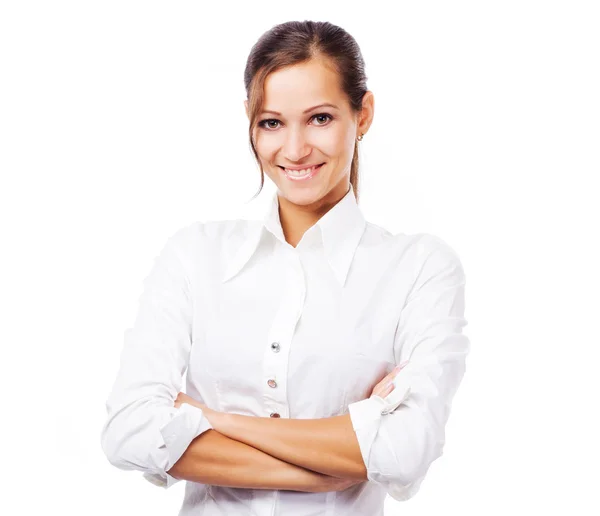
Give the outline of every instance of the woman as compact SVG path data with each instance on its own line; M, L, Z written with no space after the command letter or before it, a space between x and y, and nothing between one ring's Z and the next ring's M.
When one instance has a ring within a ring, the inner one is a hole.
M166 243L146 281L134 327L127 330L118 376L107 403L108 417L102 431L102 448L115 467L143 471L145 479L166 487L187 479L181 515L278 514L381 515L386 494L403 501L415 495L431 463L443 453L445 427L453 397L464 373L470 343L463 334L465 273L455 252L439 238L427 233L395 235L365 220L358 206L358 144L371 126L375 99L366 86L363 58L353 37L329 22L286 22L271 29L253 46L245 71L250 143L261 170L261 189L265 172L278 188L264 219L196 222L177 231ZM187 367L186 394L179 393Z

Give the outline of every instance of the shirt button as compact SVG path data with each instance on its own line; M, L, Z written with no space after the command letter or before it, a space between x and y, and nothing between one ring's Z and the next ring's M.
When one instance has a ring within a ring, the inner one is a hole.
M271 349L276 353L280 351L280 346L278 342L273 342L271 345Z
M271 379L269 380L267 381L269 382L267 382L269 386L273 388L277 387L277 384L275 380Z
M270 416L272 418L280 418L280 414L275 412L276 413L271 413Z

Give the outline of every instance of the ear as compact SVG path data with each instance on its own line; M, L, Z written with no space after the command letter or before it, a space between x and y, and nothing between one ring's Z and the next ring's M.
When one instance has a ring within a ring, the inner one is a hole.
M249 119L248 104L248 100L245 100L244 103L246 114L246 115Z
M365 134L368 130L373 120L374 114L374 96L373 92L369 90L364 94L362 104L362 109L359 116L358 123L358 134Z

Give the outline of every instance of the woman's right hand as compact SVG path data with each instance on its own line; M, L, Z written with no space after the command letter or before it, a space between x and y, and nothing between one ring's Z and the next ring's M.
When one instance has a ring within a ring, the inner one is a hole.
M407 360L395 367L392 371L376 384L371 393L369 397L376 395L382 398L384 398L390 394L393 390L394 386L392 382L396 375L407 365L409 361Z

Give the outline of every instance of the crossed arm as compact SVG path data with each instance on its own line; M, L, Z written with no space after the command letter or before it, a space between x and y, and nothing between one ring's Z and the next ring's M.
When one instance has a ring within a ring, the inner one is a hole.
M368 481L367 472L349 412L341 416L318 419L287 419L229 414L210 409L204 404L180 391L175 402L176 407L186 403L201 408L213 428L202 433L192 441L185 452L168 472L172 477L214 485L260 489L285 489L310 492L339 491L358 483ZM401 364L377 383L371 393L385 398L393 388L390 382L405 364Z
M286 489L311 492L342 490L354 484L367 481L367 472L349 413L340 416L318 419L291 419L248 416L218 412L180 391L175 402L176 407L186 403L201 408L213 428L196 437L182 456L168 472L176 478L223 486L271 489ZM391 392L390 382L403 366L399 365L373 388L372 394L384 397Z
M290 419L247 416L221 413L221 417L216 417L216 430L226 436L251 446L281 460L325 475L362 481L367 481L367 474L357 439L353 429L349 414L321 419Z
M213 427L196 438L169 472L173 477L215 485L261 489L285 489L310 492L341 490L368 479L349 415L310 420L295 420L244 416L217 412L187 396L184 402L200 406Z

